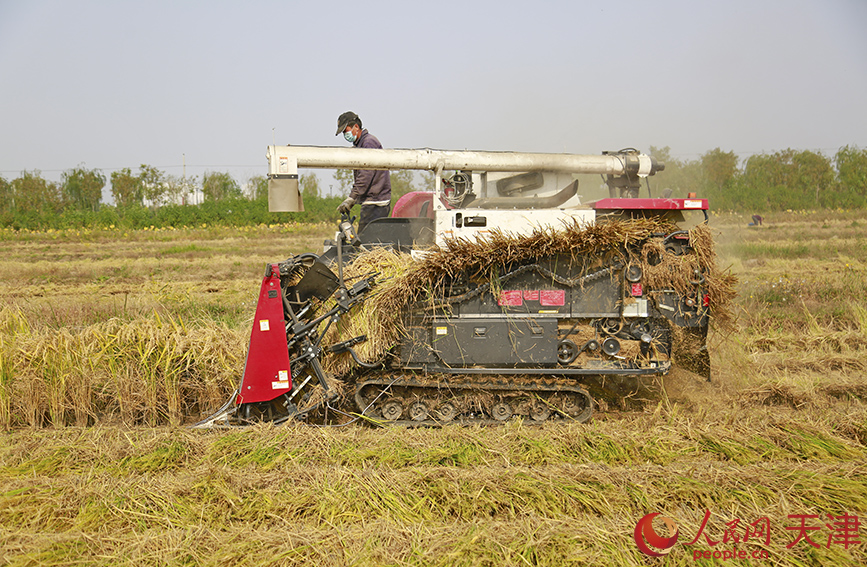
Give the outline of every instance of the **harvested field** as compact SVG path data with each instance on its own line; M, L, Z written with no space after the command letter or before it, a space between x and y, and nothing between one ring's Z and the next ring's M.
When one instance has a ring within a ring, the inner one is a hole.
M867 273L867 216L844 212L782 215L755 229L738 217L714 217L711 224L722 263L739 277L735 331L711 334L713 383L681 370L628 394L631 403L602 412L586 425L421 429L262 427L230 432L194 431L181 427L190 416L211 409L183 404L190 398L205 406L222 402L239 378L263 264L317 248L332 228L262 227L243 234L224 229L101 234L44 233L3 236L4 255L0 262L0 456L0 564L16 565L429 565L694 564L694 552L711 551L699 564L818 565L866 563L864 528L843 529L840 518L867 517L867 378L867 317L862 296ZM638 550L633 535L637 521L652 511L676 520L681 535L667 559L648 558ZM770 537L741 542L747 525L765 517L771 526ZM818 547L796 540L802 519ZM722 560L722 551L743 550L748 558ZM692 546L707 512L711 512L701 538ZM96 391L82 391L82 384L99 384Z

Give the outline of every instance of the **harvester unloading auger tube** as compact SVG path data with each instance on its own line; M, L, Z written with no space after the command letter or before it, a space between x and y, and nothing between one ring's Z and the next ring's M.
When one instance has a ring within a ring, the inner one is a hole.
M706 337L713 300L725 303L726 281L717 271L707 225L706 199L639 196L641 180L663 169L665 165L631 148L598 156L431 150L376 150L293 146L269 146L269 203L272 210L303 210L298 187L298 168L407 169L435 171L435 191L409 193L396 202L391 217L373 221L357 236L348 217L342 218L334 241L326 241L323 254L301 254L265 266L243 377L237 390L221 409L197 425L204 427L296 420L319 423L364 422L418 425L454 423L501 423L519 416L531 424L557 420L584 422L591 417L594 402L585 387L604 379L642 379L667 374L673 361L710 379ZM611 197L582 205L575 174L602 174ZM685 224L685 212L703 216L690 229Z

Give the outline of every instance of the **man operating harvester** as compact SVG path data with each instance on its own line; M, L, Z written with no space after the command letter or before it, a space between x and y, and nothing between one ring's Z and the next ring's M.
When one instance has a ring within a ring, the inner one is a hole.
M358 228L359 233L363 232L364 227L375 219L387 217L390 211L391 195L390 172L386 170L354 170L354 183L349 196L337 208L338 212L348 215L352 207L356 204L361 204L361 210ZM382 145L376 137L369 133L367 129L362 129L362 122L356 113L349 111L339 115L336 135L343 133L345 139L356 147L382 149Z

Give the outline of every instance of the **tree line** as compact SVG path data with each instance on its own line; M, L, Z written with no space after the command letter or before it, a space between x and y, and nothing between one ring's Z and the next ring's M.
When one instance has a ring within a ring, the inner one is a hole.
M227 172L206 172L202 178L171 176L150 165L142 164L137 171L125 168L111 172L108 178L99 170L80 166L64 172L60 184L44 179L39 171L25 171L11 182L0 176L0 226L19 228L68 228L80 226L178 226L209 222L229 224L272 223L290 220L320 222L333 220L335 208L352 186L351 170L337 170L333 176L338 185L338 196L324 196L317 176L312 173L301 175L300 184L305 204L305 213L267 213L267 177L255 176L242 186ZM675 196L685 196L692 191L709 199L711 209L749 212L794 209L843 208L867 208L867 150L846 145L830 157L818 152L791 149L756 155L740 160L734 152L715 148L692 160L680 160L671 156L669 147L650 147L649 153L666 164L666 168L652 179L652 196L660 196L665 188ZM433 188L433 175L427 171L419 184L413 171L396 171L391 174L393 200L410 191ZM114 205L102 202L103 190L109 181Z
M25 171L17 178L10 181L0 176L0 227L35 229L110 226L126 228L194 226L203 223L231 225L270 224L289 221L308 222L330 222L336 218L335 210L351 189L353 178L352 170L337 170L334 176L337 183L337 196L324 196L318 176L311 173L301 175L299 182L305 205L305 213L269 213L268 208L268 179L264 176L254 176L242 186L228 172L206 172L200 182L197 177L178 177L169 175L150 165L142 164L137 171L125 168L112 172L108 178L99 170L80 166L64 172L59 183L44 179L39 171ZM407 192L419 189L412 171L392 172L393 197L397 199ZM109 189L115 204L103 203L103 191L110 180Z
M705 153L695 160L678 160L671 156L669 147L658 148L651 146L650 154L666 163L665 170L657 174L654 184L661 189L670 188L674 196L684 196L690 191L709 199L710 209L746 212L846 208L867 208L867 150L848 145L841 148L831 158L819 152L788 149L772 153L756 154L741 161L733 151L726 152L716 148Z

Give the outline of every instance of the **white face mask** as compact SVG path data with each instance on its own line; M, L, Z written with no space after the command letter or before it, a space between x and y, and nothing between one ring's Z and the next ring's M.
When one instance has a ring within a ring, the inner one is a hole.
M344 138L350 143L354 143L357 139L355 135L353 134L351 130L349 131L344 132Z

